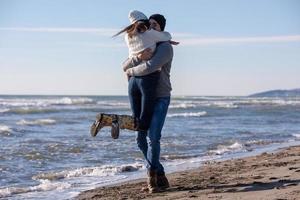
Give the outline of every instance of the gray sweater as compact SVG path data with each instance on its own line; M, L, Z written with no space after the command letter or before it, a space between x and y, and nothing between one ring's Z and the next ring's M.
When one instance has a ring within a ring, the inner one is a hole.
M123 63L123 67L124 71L129 70L129 75L132 76L144 76L152 73L158 70L161 70L160 78L158 82L158 85L156 91L156 97L167 97L171 95L171 91L172 89L170 79L170 72L172 63L173 55L173 49L172 45L168 42L162 42L157 45L156 50L154 54L151 59L145 62L140 61L137 57L129 58Z

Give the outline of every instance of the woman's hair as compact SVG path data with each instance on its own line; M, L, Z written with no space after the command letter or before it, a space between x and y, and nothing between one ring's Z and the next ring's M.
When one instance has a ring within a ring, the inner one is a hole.
M135 23L128 26L123 29L113 36L114 37L115 37L125 32L127 33L130 38L137 33L141 33L144 32L150 28L150 25L149 20L142 20L135 22Z

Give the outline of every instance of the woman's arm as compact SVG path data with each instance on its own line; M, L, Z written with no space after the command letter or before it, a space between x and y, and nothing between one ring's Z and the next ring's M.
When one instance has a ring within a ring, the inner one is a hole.
M145 33L149 35L146 35L152 39L155 43L168 41L172 39L172 37L170 33L169 32L161 31L157 31L153 29L151 29L145 32Z
M135 57L130 57L125 60L122 64L123 71L125 72L127 69L137 66L141 61L138 57L139 56L133 56Z
M172 59L173 55L173 50L172 45L168 42L164 42L158 45L154 54L151 58L150 60L143 62L133 67L126 70L126 74L129 76L144 76L156 71L160 69L168 62Z

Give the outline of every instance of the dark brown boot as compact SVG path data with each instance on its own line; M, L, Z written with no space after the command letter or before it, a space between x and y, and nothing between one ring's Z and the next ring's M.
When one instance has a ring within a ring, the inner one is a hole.
M156 171L152 170L151 170L149 171L148 172L148 189L149 193L154 193L159 192L159 189L157 185L157 176Z
M158 175L157 176L157 185L159 188L160 189L166 189L170 187L169 182L166 176L164 175L166 174L160 174Z

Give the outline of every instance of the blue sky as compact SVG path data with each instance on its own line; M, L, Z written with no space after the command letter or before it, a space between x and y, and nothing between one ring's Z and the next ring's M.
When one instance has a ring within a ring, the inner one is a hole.
M172 34L174 40L182 43L174 48L174 56L171 74L173 89L173 95L245 95L271 89L291 89L300 87L300 0L254 0L250 1L236 0L219 1L215 0L188 0L184 1L158 0L147 1L133 0L25 0L0 0L0 94L54 94L69 95L73 94L84 95L127 95L127 81L121 69L121 63L126 59L128 52L122 37L114 38L110 37L129 23L127 16L130 9L142 10L148 16L154 13L164 14L167 19L166 30Z

